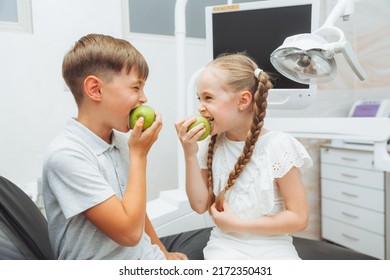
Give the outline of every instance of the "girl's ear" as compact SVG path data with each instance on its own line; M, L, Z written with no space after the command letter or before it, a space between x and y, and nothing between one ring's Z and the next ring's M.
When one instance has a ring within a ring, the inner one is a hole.
M86 95L87 96L91 99L95 101L100 101L101 99L101 80L95 76L91 75L84 80L84 91Z
M244 91L240 93L240 98L238 103L238 107L240 111L247 109L250 105L252 101L252 94L248 91Z

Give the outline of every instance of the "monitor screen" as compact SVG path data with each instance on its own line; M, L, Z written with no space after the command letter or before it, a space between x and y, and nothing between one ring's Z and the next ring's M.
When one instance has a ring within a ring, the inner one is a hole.
M310 33L318 28L319 12L318 1L314 0L275 0L271 1L263 1L221 6L206 7L206 38L210 60L223 53L245 52L254 59L260 68L272 75L274 87L273 92L277 91L288 92L295 91L306 94L317 89L314 85L301 84L291 80L278 73L272 65L270 61L270 56L273 51L280 46L287 37L298 34L305 33Z

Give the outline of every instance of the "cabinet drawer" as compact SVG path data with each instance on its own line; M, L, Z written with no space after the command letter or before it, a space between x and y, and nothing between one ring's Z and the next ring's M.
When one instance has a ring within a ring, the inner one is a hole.
M368 210L350 205L344 204L339 202L324 198L322 201L322 216L334 219L344 223L358 227L362 229L382 235L384 235L384 213L380 213Z
M372 233L359 229L355 227L344 224L329 218L323 217L322 222L322 236L323 238L362 253L375 257L379 259L384 259L385 251L384 253L385 244L383 236Z
M384 190L384 172L371 170L357 169L343 166L339 166L326 163L322 163L321 166L321 177L324 178L358 185L373 188L380 190Z
M327 198L334 199L346 203L365 208L379 212L384 212L384 191L359 186L331 180L325 179L321 179L321 194L323 198Z
M348 150L343 149L325 148L321 148L321 163L328 163L347 166L351 167L367 169L377 170L373 164L373 152L364 151Z

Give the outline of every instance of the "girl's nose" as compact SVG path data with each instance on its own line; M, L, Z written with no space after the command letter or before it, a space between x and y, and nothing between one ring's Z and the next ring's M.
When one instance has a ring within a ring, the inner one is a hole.
M198 110L200 113L206 111L205 105L204 107L201 103L198 107Z

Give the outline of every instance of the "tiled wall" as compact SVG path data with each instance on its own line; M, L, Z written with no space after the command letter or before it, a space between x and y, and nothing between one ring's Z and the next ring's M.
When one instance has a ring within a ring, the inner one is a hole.
M320 149L321 145L329 143L329 140L298 139L305 147L313 161L313 166L302 174L302 181L305 186L308 204L309 218L309 224L305 231L297 233L293 235L314 239L321 239L321 202L320 198L321 194L320 189Z

